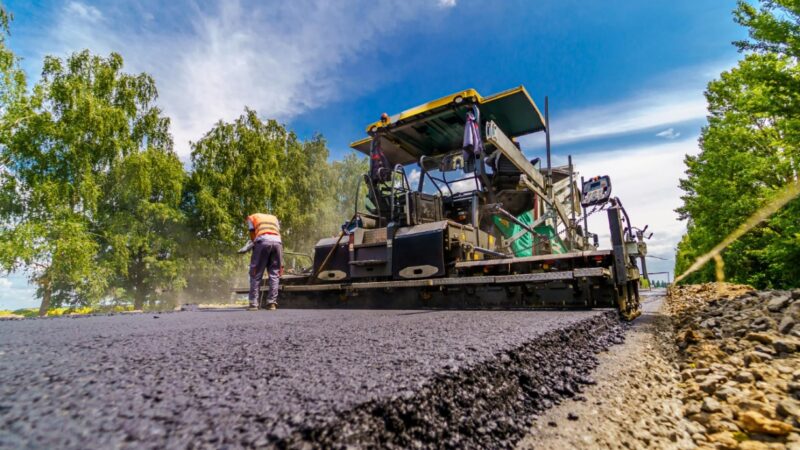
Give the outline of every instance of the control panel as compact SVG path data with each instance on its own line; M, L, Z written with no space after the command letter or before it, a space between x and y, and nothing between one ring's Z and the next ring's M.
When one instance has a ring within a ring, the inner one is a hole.
M581 206L585 207L602 204L608 201L611 195L611 182L609 177L607 175L603 176L595 176L584 182L582 188Z

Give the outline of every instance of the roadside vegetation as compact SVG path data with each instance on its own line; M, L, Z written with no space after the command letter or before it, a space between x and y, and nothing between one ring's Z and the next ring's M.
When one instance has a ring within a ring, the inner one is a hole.
M129 312L135 311L132 305L123 306L119 305L117 306L96 306L98 307L84 306L66 307L50 308L45 315L48 317L74 316L93 314L103 314ZM21 318L30 318L40 316L38 308L22 308L15 310L0 310L0 319Z
M169 130L170 120L158 106L157 84L149 74L125 72L123 57L115 52L105 57L83 50L64 58L46 56L40 79L32 84L7 44L12 17L0 5L0 273L23 272L36 287L41 306L34 314L49 315L150 308L167 308L184 299L207 302L228 299L233 281L245 273L246 258L234 252L246 239L245 217L253 212L268 211L282 218L284 246L294 251L309 251L315 237L336 233L358 176L366 171L366 160L352 156L331 163L325 140L321 135L304 141L276 120L264 120L257 112L245 107L241 116L230 123L221 121L191 144L190 162L178 159ZM2 314L33 315L29 309Z
M699 155L686 157L687 176L681 183L683 205L676 211L687 221L688 229L677 249L675 273L681 274L701 255L710 250L788 185L799 182L800 167L800 70L797 59L800 54L800 3L787 0L761 0L757 6L741 1L734 13L735 21L748 29L750 39L734 43L745 56L737 65L709 83L706 93L709 111L708 124L702 131ZM748 284L760 289L783 289L800 286L800 199L796 198L779 211L733 243L722 254L724 276L729 281ZM716 277L714 263L686 278L685 283L714 281Z

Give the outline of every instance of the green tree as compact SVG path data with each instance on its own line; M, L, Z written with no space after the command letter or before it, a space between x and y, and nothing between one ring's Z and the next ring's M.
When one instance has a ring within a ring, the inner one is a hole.
M353 197L358 176L366 170L365 160L350 155L341 161L328 162L328 151L325 140L319 135L302 142L296 135L274 120L262 121L255 111L246 108L244 114L232 122L219 122L200 140L193 144L191 174L184 203L194 242L184 247L189 251L192 264L187 295L191 297L224 295L229 292L231 280L245 282L247 260L234 251L247 240L246 217L255 212L271 212L281 220L284 248L308 253L319 238L335 234L341 224L352 215Z
M179 249L185 230L184 216L180 208L182 193L186 177L182 164L174 153L156 148L150 147L143 151L127 155L109 171L107 194L102 202L99 214L101 233L106 244L101 258L113 269L112 281L118 297L124 299L132 298L135 309L141 309L147 301L153 307L159 294L180 290L184 287L183 264Z
M257 211L272 210L271 206L287 196L286 182L281 175L279 165L288 143L288 132L275 121L262 122L254 111L247 109L244 114L232 123L219 122L201 139L192 145L191 159L193 168L187 193L186 204L199 238L213 245L232 250L244 240L247 231L243 227L246 216ZM294 137L292 145L296 144Z
M709 83L706 95L709 106L709 123L703 130L700 142L702 153L686 158L687 178L681 181L683 205L677 210L682 218L688 220L688 232L679 245L676 260L676 273L681 273L699 256L712 248L786 184L797 181L800 170L800 75L796 59L800 51L800 5L792 1L762 1L760 9L741 1L734 13L736 21L749 29L750 40L735 43L746 55L735 68L721 74L720 78ZM800 201L795 200L764 223L735 242L723 253L726 277L731 280L748 283L760 288L797 286L800 277ZM687 281L708 281L714 278L713 267L707 267L690 277Z
M19 65L19 59L7 45L7 38L10 34L10 24L12 17L0 3L0 119L0 145L6 145L18 124L28 116L27 80L24 72ZM0 164L5 165L5 161L0 160Z
M332 165L333 172L336 182L335 194L337 219L342 222L350 219L353 215L359 183L363 175L367 173L369 169L369 160L365 157L359 156L355 153L349 153L342 160L334 161ZM363 202L366 189L363 183L361 183L359 202Z
M24 119L17 121L4 143L1 155L6 167L3 174L0 213L4 227L0 233L0 260L5 270L27 270L42 300L40 312L63 303L88 304L108 295L115 279L139 280L140 271L130 270L138 258L148 264L148 279L158 278L152 272L160 270L152 261L164 258L162 246L144 247L141 239L150 239L146 232L157 225L152 211L146 212L146 204L174 203L175 193L166 193L162 185L154 186L152 181L174 176L174 168L152 155L159 152L171 159L171 138L168 132L169 121L154 104L157 94L154 80L146 74L131 75L122 72L123 61L120 55L113 53L107 58L95 56L84 50L65 59L45 57L41 82L34 87ZM148 173L150 182L128 176L141 163L154 170L166 168L164 172ZM117 225L126 215L129 223L123 230ZM133 201L131 195L145 195L144 200ZM122 289L129 289L131 284L122 283ZM120 262L129 256L134 262ZM160 284L151 282L146 289Z
M318 227L329 214L323 206L332 196L329 167L327 163L328 152L324 139L319 135L304 143L294 134L274 120L262 121L254 110L246 109L244 114L231 123L220 122L199 141L193 144L192 159L192 171L186 205L197 231L197 237L226 249L233 250L244 242L247 236L244 219L254 212L272 212L281 220L284 245L288 248L300 248L307 244L308 237L321 231Z

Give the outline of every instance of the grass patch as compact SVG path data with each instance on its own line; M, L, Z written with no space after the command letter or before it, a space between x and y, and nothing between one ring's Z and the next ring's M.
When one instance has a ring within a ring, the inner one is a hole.
M117 306L79 307L69 307L53 308L48 311L46 316L50 317L54 317L74 315L104 314L111 313L117 313L129 311L133 311L133 306L121 306ZM33 318L39 316L39 308L24 308L15 310L0 310L0 319L5 318Z

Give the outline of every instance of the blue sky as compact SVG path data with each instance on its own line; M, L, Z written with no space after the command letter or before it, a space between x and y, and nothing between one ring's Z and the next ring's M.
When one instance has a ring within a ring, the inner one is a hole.
M306 138L319 131L328 139L333 159L347 154L349 142L361 137L365 126L385 111L391 114L470 86L485 95L523 84L542 107L544 95L550 96L554 161L561 162L571 153L582 175L608 174L635 222L648 223L654 234L649 253L669 260L650 259L650 270L671 270L674 247L684 228L672 211L679 203L678 183L684 154L697 152L697 138L705 117L704 85L741 58L730 42L746 35L732 20L733 0L617 1L491 1L447 0L401 1L304 0L283 2L99 1L5 1L14 18L10 46L20 55L31 80L37 80L44 55L64 55L85 48L104 55L113 50L124 56L127 71L145 71L155 76L161 96L159 102L171 119L177 152L188 161L189 141L199 139L218 119L232 120L248 105L265 118L277 118ZM0 309L36 305L22 275L0 278ZM523 139L523 148L530 157L542 154L543 139L536 135ZM604 218L593 215L590 227L599 232Z

